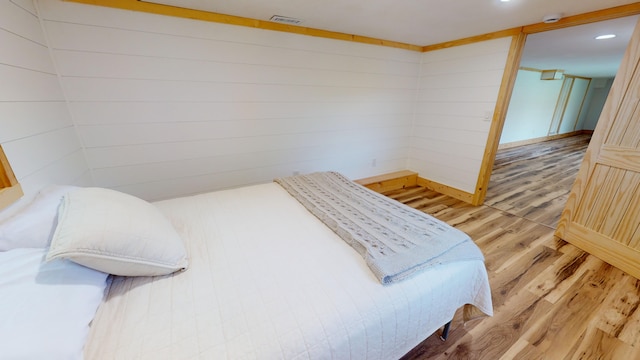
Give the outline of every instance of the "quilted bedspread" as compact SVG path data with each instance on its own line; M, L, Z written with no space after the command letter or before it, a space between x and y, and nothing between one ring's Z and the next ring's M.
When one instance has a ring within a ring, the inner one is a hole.
M475 260L444 264L424 271L404 281L384 286L376 279L361 256L308 211L277 184L270 183L154 203L171 221L185 242L190 258L190 267L187 271L159 277L114 277L93 322L84 352L87 359L395 359L403 355L452 318L456 310L465 304L472 304L488 315L492 314L490 289L483 261Z
M281 178L275 180L313 214L363 256L367 264L381 283L387 284L403 280L427 268L455 261L484 260L483 254L467 234L427 214L384 196L353 182L337 172L318 172L310 174Z

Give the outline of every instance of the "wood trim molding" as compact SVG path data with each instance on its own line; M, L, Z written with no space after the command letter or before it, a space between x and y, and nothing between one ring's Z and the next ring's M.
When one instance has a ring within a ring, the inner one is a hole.
M136 0L63 0L66 1L149 13L234 25L252 27L261 29L293 33L303 35L327 38L403 49L421 52L425 52L490 40L504 37L515 36L521 33L529 34L579 25L633 15L640 14L640 2L572 16L562 19L556 23L539 23L497 31L442 43L423 46L357 35L292 25L288 25L255 19L159 4Z
M0 147L0 210L9 206L23 196L23 192L21 187L11 168L7 158L1 146Z
M469 203L472 201L474 194L469 193L440 183L419 177L417 172L408 170L404 170L356 180L355 182L379 193L389 191L397 190L414 186L420 186L457 199Z
M544 70L528 67L519 67L519 70L534 72L541 72Z
M519 67L519 70L525 71L536 72L541 72L545 71L545 70L528 67ZM592 80L592 78L564 73L563 74L564 77L568 77L587 80Z
M470 193L433 181L420 177L418 177L417 181L417 185L418 185L445 195L447 195L470 204L472 204L474 194Z
M491 125L488 136L475 190L471 204L474 205L481 205L484 201L501 135L506 117L508 107L517 75L518 69L526 38L526 34L521 33L513 37L504 71Z
M562 18L558 22L552 23L540 23L524 26L521 30L527 34L531 34L570 27L602 21L640 14L640 2L636 2L634 3L610 8Z
M0 146L0 189L10 187L18 183L17 179L11 168L11 167L1 145Z
M380 175L357 180L355 182L379 193L389 191L401 189L407 187L416 186L418 174L412 171L404 170Z
M293 33L303 35L341 40L396 48L414 51L422 51L422 47L417 45L344 33L284 24L261 20L242 17L211 12L184 8L135 0L63 0L65 1L143 12L162 15L220 23L231 25L236 25L283 32Z
M640 2L634 3L586 13L567 17L562 19L555 23L546 23L542 22L485 34L470 37L442 43L424 46L421 50L424 52L436 50L499 38L518 35L520 33L530 34L553 30L618 18L640 14Z
M566 74L565 72L564 77L570 77L575 79L579 79L591 81L593 80L593 78L581 76L568 74Z
M509 29L480 35L456 40L422 47L422 52L426 52L459 46L466 45L478 42L513 36L516 36L522 32L522 28L519 27Z

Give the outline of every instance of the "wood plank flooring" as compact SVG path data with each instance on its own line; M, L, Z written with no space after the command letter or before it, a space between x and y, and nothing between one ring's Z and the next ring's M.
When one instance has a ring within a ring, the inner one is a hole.
M590 139L591 135L579 135L571 137L537 144L533 144L500 151L497 154L490 183L487 192L485 205L508 212L545 225L556 227Z
M390 197L435 216L468 233L484 252L492 290L494 316L481 318L462 323L462 315L459 311L454 318L448 340L443 343L435 333L405 356L403 360L422 359L640 359L640 281L563 241L553 236L553 228L556 224L588 142L588 135L499 151L485 205L476 207L420 187L416 187L385 193Z

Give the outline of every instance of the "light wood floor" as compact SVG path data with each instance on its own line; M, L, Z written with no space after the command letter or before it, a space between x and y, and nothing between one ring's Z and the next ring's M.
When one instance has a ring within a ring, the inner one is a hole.
M589 138L582 136L499 152L485 205L474 207L454 199L419 187L390 192L387 195L441 219L469 234L484 252L492 290L494 315L462 323L461 313L456 313L448 340L443 343L435 333L405 356L405 360L416 359L640 359L640 310L640 281L563 241L553 236L553 230L562 209Z
M487 193L485 204L493 208L506 211L517 216L555 228L568 197L569 192L574 181L588 145L591 135L580 135L558 140L535 144L499 151L496 156L493 171Z

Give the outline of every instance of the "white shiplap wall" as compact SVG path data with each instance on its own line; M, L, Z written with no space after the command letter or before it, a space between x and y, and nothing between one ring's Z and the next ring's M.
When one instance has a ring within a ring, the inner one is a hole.
M206 22L47 0L41 0L39 6L64 89L97 185L111 187L153 200L235 186L270 181L275 177L320 170L338 170L353 178L406 169L421 53L398 49Z
M491 123L512 38L508 37L423 53L419 80L416 114L408 166L423 177L470 193L474 193Z
M66 104L37 14L36 8L31 0L0 1L0 142L25 193L24 202L30 198L42 187L49 184L70 184L87 185L91 184L91 179L82 149L75 130Z

